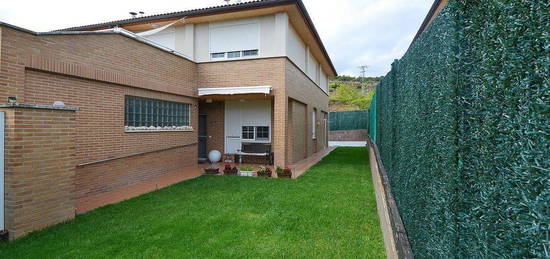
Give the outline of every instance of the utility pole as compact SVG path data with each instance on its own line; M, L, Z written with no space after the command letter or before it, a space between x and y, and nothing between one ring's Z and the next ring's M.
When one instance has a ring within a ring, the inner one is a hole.
M364 96L365 94L364 80L368 66L366 65L361 65L363 66L359 66L360 71L361 75L361 81L360 79L361 85L361 91Z

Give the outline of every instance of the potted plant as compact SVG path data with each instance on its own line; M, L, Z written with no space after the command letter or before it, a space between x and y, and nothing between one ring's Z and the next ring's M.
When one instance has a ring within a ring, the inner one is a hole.
M211 165L209 168L205 168L204 170L206 174L210 174L214 175L219 174L219 168L216 167Z
M257 171L257 175L260 177L271 177L272 173L271 169L267 167L263 167L263 166Z
M227 163L226 163L224 167L224 171L223 169L224 175L236 175L238 173L238 169L235 167L231 167L231 164Z
M249 177L253 176L254 172L254 170L252 166L241 166L240 169L240 175L243 176L247 176Z
M292 178L292 172L290 168L289 167L285 167L283 170L281 167L277 167L277 170L278 178Z

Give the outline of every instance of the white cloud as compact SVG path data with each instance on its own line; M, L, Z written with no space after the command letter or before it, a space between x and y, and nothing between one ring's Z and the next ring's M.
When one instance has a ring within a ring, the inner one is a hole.
M357 67L361 65L369 65L367 75L372 76L383 75L387 73L393 60L399 58L404 54L428 11L433 1L429 0L349 0L345 1L315 0L303 0L306 4L332 59L340 74L357 75L359 71Z
M358 65L369 65L368 75L373 76L383 75L389 71L390 65L393 60L403 55L429 9L433 1L427 0L303 0L336 67L340 74L358 75ZM224 4L223 0L160 0L156 1L144 0L120 1L106 0L84 1L65 0L47 1L30 0L32 1L4 1L0 7L0 21L37 31L46 31L69 27L129 18L129 11L144 11L148 14L154 14L178 11Z

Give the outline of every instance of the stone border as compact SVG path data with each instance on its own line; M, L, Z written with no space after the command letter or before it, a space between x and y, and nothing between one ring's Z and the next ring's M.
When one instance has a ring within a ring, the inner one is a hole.
M153 153L161 152L179 148L184 148L196 145L198 145L198 142L197 142L189 144L176 146L162 149L158 150L149 151L131 154L117 157L114 157L106 159L90 162L82 163L75 166L77 167L83 167L96 164L122 159L130 157L143 155Z
M125 126L125 132L128 133L137 133L158 132L191 132L193 131L193 127L189 126L174 126L154 127L145 127L147 126L141 127Z
M17 103L13 104L7 104L3 103L5 104L0 104L0 108L21 108L38 109L57 110L76 111L80 110L79 109L78 107L56 106L43 105L29 104L21 104Z
M379 152L376 144L369 137L367 142L369 147L369 157L373 181L377 203L378 212L384 239L385 248L387 257L391 259L398 258L403 258L410 259L414 258L405 228L399 213L395 200L391 191L391 187L385 170L380 158Z

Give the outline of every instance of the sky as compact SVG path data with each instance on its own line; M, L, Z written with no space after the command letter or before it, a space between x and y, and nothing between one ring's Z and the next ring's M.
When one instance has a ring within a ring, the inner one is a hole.
M389 71L392 61L403 56L432 4L434 0L303 0L304 3L339 74L344 75L359 76L359 65L368 65L366 76L383 76ZM133 0L129 1L119 0L97 0L91 1L57 0L46 1L42 0L34 0L18 1L12 0L3 2L0 6L0 21L35 31L44 31L97 23L129 18L129 11L143 11L148 15L206 7L225 4L223 0Z

